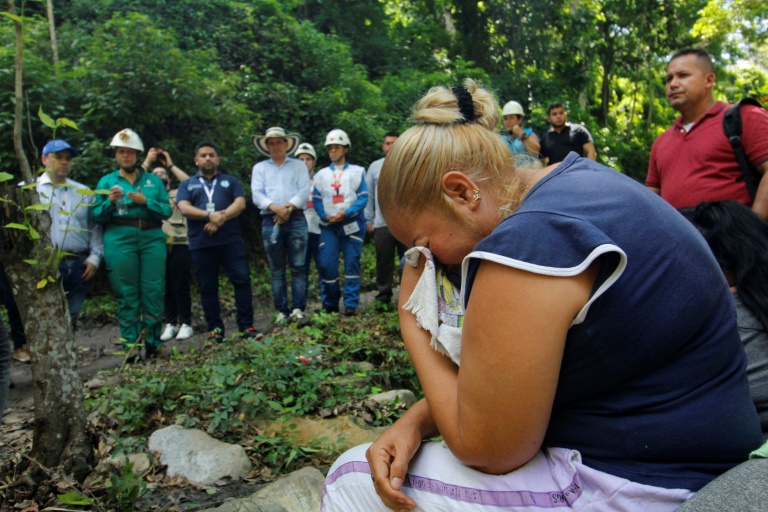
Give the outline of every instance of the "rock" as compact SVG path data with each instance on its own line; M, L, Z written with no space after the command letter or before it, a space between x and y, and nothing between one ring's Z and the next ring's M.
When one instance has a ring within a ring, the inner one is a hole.
M107 380L99 376L95 376L84 384L86 389L98 389L103 387L108 384Z
M357 445L373 442L387 427L371 427L361 420L353 416L341 416L329 419L292 418L280 423L271 423L266 420L256 420L258 428L268 434L284 435L292 438L296 444L305 445L321 443L329 449L323 451L324 455L335 456ZM290 427L295 424L295 429Z
M229 500L215 509L206 509L201 512L292 512L264 498L251 497L246 498ZM314 510L320 510L318 508Z
M322 490L325 478L319 470L313 467L305 467L278 480L257 492L253 497L261 497L281 506L288 511L295 512L314 512L321 509L321 500Z
M154 432L149 439L149 450L161 452L161 463L167 466L167 475L172 476L181 475L191 482L203 485L212 485L218 480L225 477L238 478L245 478L251 470L251 464L242 446L228 444L217 440L202 431L186 429L177 425L173 425Z
M111 458L106 461L112 467L119 472L129 463L133 463L132 471L135 476L142 476L149 472L151 468L151 459L149 455L144 453L136 453L127 455L123 454Z
M368 362L363 361L361 362L349 362L348 364L355 369L346 374L333 377L332 381L338 385L345 385L353 387L362 387L370 384L370 379L367 375L375 370L374 365Z
M151 468L151 459L149 455L144 453L135 453L127 455L123 454L100 460L91 474L86 478L85 482L89 484L96 480L101 480L109 477L109 475L116 472L120 474L128 462L133 463L132 473L139 477L143 476L149 472Z
M323 484L325 479L322 473L315 468L305 467L281 478L250 496L242 499L229 501L218 507L204 512L315 512L320 510Z
M404 389L402 390L393 390L377 394L370 397L370 399L379 403L390 402L394 403L395 402L404 404L409 409L416 401L416 396L412 391Z

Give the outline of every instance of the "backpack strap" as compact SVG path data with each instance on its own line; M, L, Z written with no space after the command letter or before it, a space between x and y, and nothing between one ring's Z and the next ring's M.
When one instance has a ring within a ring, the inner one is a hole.
M742 126L742 122L740 114L740 109L742 105L749 104L762 108L762 105L756 100L752 98L744 98L729 108L724 115L722 124L724 133L734 150L746 186L752 200L755 199L757 188L750 165L746 158L741 142Z

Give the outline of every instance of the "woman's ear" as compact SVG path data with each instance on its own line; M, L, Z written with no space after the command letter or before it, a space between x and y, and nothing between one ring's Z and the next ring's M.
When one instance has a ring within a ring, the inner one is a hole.
M476 210L479 205L479 187L468 177L464 173L457 171L451 171L442 176L441 182L443 192L458 206L463 207L468 207L472 211Z

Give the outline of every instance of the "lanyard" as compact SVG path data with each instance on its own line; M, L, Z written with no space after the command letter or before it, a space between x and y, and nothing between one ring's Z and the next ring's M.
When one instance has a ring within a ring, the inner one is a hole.
M206 186L205 182L202 177L199 177L199 180L208 198L208 203L213 203L213 197L215 188L217 183L217 179L213 179L212 185L210 189Z
M332 176L333 178L333 183L331 186L336 192L337 196L340 193L341 183L340 181L344 171L350 164L346 161L341 170L336 169L333 163L331 163L330 168L333 172Z

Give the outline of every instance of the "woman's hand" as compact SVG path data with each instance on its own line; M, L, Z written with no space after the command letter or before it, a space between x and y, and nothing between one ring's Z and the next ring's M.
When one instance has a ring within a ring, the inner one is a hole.
M421 436L419 431L412 426L398 421L383 433L366 451L366 456L372 472L373 483L377 493L387 507L394 510L411 510L416 507L416 502L401 491L401 487L410 462L421 444Z
M137 189L137 192L130 192L127 194L129 199L134 203L143 206L147 204L147 199L145 195L141 191L140 185Z

